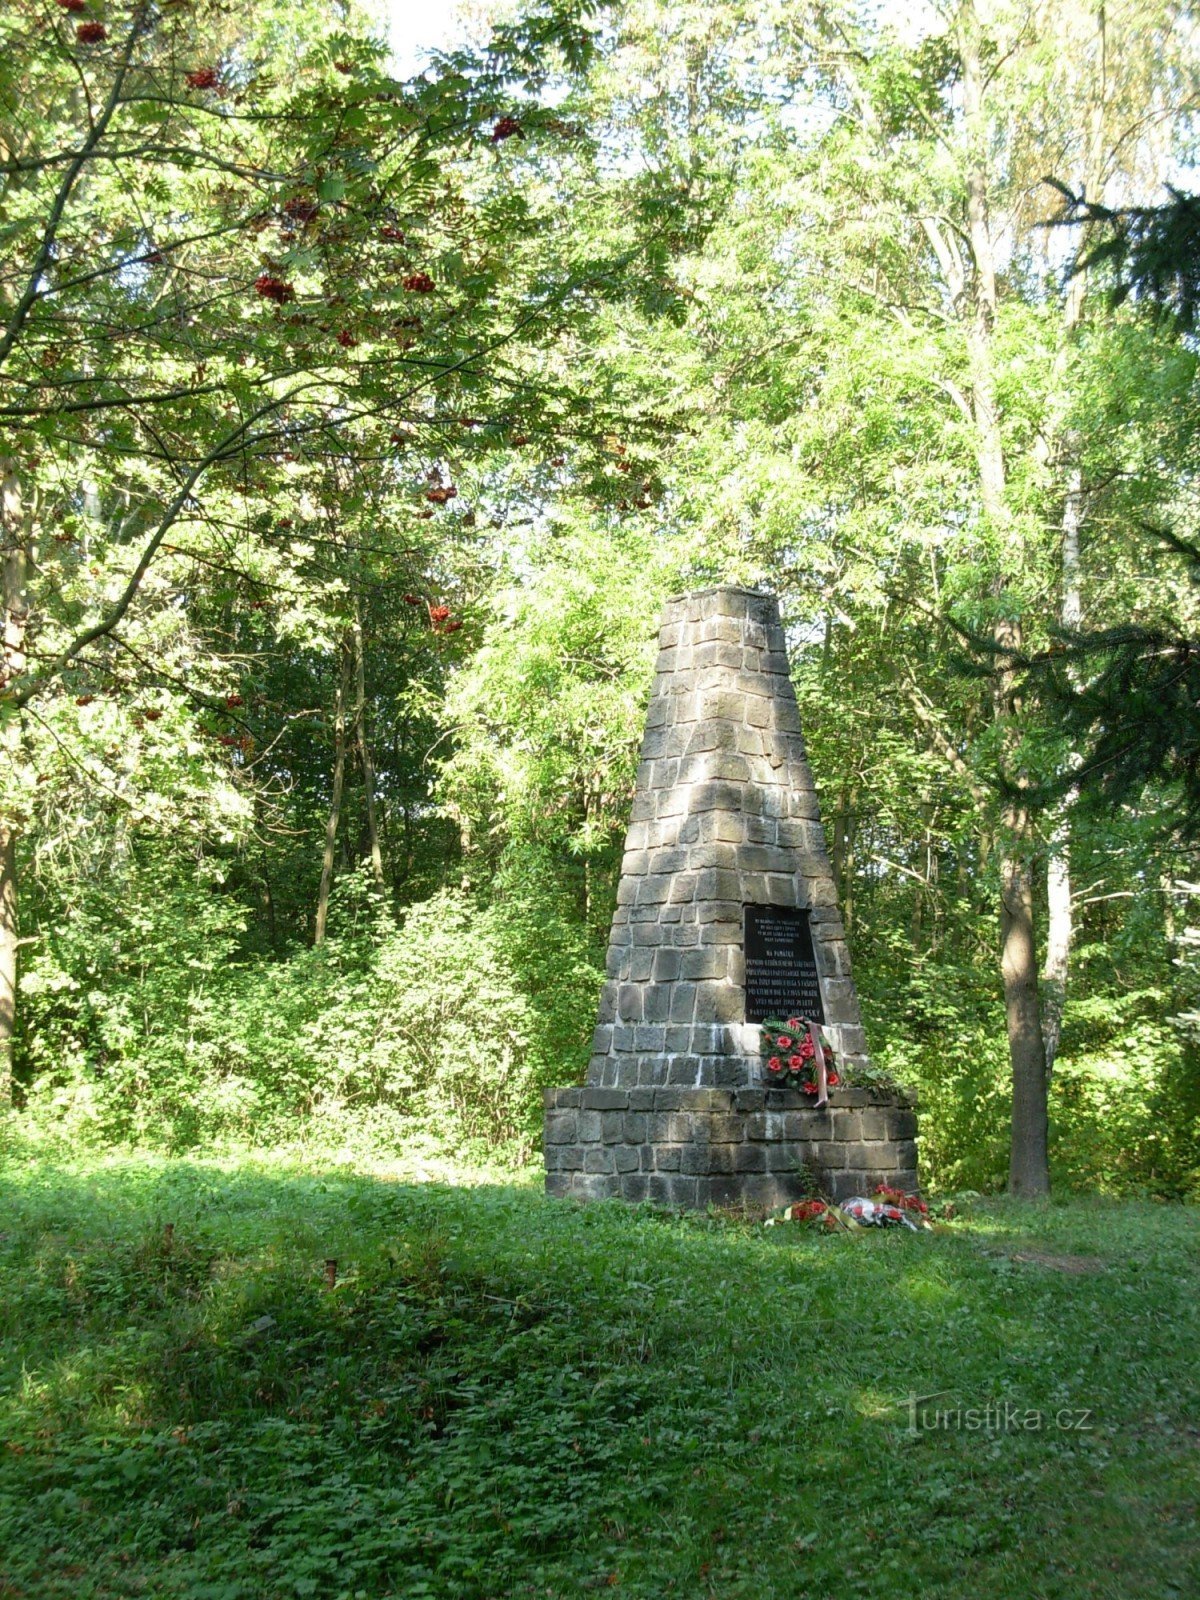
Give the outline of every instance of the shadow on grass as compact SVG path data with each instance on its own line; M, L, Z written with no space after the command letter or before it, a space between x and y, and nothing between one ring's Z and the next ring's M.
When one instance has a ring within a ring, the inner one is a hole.
M642 1595L881 1593L916 1569L925 1595L1088 1594L1057 1575L1055 1552L1029 1553L1038 1527L1094 1500L1067 1543L1107 1594L1104 1561L1126 1561L1129 1541L1096 1536L1118 1434L909 1437L907 1395L947 1391L963 1403L1010 1388L1029 1406L1052 1404L1068 1372L1103 1414L1140 1415L1185 1363L1166 1359L1134 1381L1095 1333L1127 1314L1119 1271L1065 1280L967 1238L887 1235L839 1240L604 1204L577 1210L521 1184L417 1185L339 1171L133 1160L86 1167L20 1167L0 1179L6 1387L0 1402L0 1574L11 1594L237 1596L585 1594L599 1584ZM1135 1274L1157 1317L1189 1318L1181 1278L1163 1266ZM1187 1547L1159 1517L1162 1594L1183 1574ZM1142 1480L1169 1503L1178 1468L1168 1450ZM1025 1225L1052 1237L1065 1223L1046 1212Z

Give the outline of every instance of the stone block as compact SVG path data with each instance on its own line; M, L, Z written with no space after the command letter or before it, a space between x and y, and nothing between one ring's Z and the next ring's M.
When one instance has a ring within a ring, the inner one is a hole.
M544 1137L546 1146L573 1143L578 1138L577 1113L572 1110L554 1110L546 1113L544 1125Z
M586 1150L584 1160L584 1174L610 1174L614 1172L614 1158L612 1149L601 1147L593 1147Z
M881 1106L873 1106L862 1110L858 1115L861 1119L861 1138L871 1141L881 1141L890 1137L890 1119L888 1110Z
M551 1088L543 1091L543 1105L546 1110L563 1109L575 1109L580 1105L583 1090L579 1088L567 1087L569 1088Z
M669 1016L671 1022L690 1023L695 1013L696 995L696 985L686 982L676 982L672 986Z
M636 1146L622 1144L617 1146L614 1152L614 1165L617 1173L626 1174L640 1171L640 1152Z
M732 869L713 868L703 870L697 875L696 894L698 899L709 901L740 901L742 892L742 887L738 872Z
M644 1019L648 1023L667 1023L671 996L670 987L665 985L649 984L646 989L643 1004ZM679 954L674 951L666 951L665 954L672 955Z
M704 980L696 984L696 1001L695 1016L697 1023L725 1023L739 1020L743 1007L742 991L732 984L716 980Z
M846 1146L846 1164L849 1169L860 1172L864 1171L877 1173L894 1171L899 1167L900 1163L896 1147L890 1143L863 1143Z
M626 1090L618 1089L587 1087L582 1090L580 1103L585 1109L606 1111L627 1109L629 1096Z
M682 955L682 976L685 980L692 981L723 978L726 974L728 963L728 955L725 948L719 945L684 951Z
M664 985L673 984L674 980L680 976L682 961L681 954L677 947L664 947L657 948L654 958L652 976L655 985ZM664 987L661 991L669 1011L672 997L671 991ZM653 1020L665 1020L656 1016Z
M603 1111L601 1115L601 1140L607 1145L622 1142L624 1135L624 1113L620 1111Z
M768 1147L759 1143L745 1142L734 1147L732 1169L735 1173L746 1172L762 1172L766 1170Z
M668 900L671 886L671 878L665 875L649 875L637 881L636 905L640 907L659 904Z
M643 988L640 984L624 983L619 986L617 993L617 1017L621 1023L636 1023L642 1020L643 1012ZM615 1045L620 1029L614 1029L610 1038Z
M580 1143L584 1144L599 1143L602 1131L601 1113L597 1111L586 1110L580 1112L578 1116L578 1138Z

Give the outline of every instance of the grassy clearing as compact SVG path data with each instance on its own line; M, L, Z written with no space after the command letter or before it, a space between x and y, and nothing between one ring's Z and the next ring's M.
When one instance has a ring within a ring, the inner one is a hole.
M0 1403L0 1596L379 1597L624 1594L740 1597L916 1594L965 1600L1193 1595L1200 1579L1195 1354L1200 1345L1200 1212L1151 1204L986 1205L943 1234L834 1237L604 1206L546 1203L533 1183L413 1183L379 1171L123 1159L70 1166L10 1160L0 1190L3 1363ZM909 1428L908 1395L938 1392L922 1411L1003 1404L1043 1414L1043 1428ZM1090 1413L1082 1429L1054 1425L1061 1410ZM325 1258L338 1258L338 1287L323 1284Z

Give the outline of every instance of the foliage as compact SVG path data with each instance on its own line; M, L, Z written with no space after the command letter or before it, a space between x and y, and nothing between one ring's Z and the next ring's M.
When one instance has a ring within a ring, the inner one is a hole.
M0 25L4 485L5 682L0 688L0 863L9 957L23 964L15 1039L16 1096L32 1121L94 1142L138 1138L193 1148L268 1128L280 1138L406 1129L519 1154L533 1147L542 1086L579 1077L613 900L662 599L711 582L765 583L778 593L877 1076L918 1087L925 1179L986 1190L1004 1183L1012 1082L995 927L1007 863L1027 874L1036 934L1045 931L1053 869L1068 869L1070 958L1042 995L1067 994L1050 1102L1056 1182L1178 1195L1193 1190L1198 1069L1180 882L1196 876L1187 793L1193 775L1195 354L1186 338L1104 293L1131 262L1101 251L1100 212L1056 230L1044 177L1151 228L1157 171L1190 155L1195 23L1172 4L955 6L900 22L859 6L535 5L409 83L396 80L364 16L316 1L296 8L108 8L106 40L81 44L67 9L14 5ZM968 127L962 61L973 37L985 63L983 100ZM986 189L989 237L971 233L970 175ZM1101 809L1071 799L1099 753ZM995 306L977 321L991 247ZM983 483L983 433L1004 483Z
M395 928L366 876L343 879L335 908L339 936L277 964L246 960L240 950L245 915L218 883L193 878L169 882L161 861L136 864L91 895L30 963L24 982L39 1071L27 1108L39 1125L79 1142L138 1140L178 1148L305 1127L318 1142L352 1130L356 1116L390 1111L394 1130L426 1125L439 1140L527 1156L540 1135L541 1089L584 1068L601 975L569 900L537 888L541 858L527 850L510 855L487 899L448 887L412 908Z

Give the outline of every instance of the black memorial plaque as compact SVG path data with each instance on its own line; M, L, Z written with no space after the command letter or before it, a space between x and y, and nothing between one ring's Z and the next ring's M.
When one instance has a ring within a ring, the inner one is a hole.
M808 910L747 904L744 908L745 1022L754 1023L797 1016L823 1022L824 1016Z

